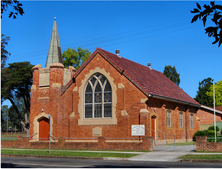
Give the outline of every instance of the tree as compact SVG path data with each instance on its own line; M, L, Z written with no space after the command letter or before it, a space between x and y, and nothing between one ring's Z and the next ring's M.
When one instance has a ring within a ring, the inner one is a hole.
M6 63L6 60L9 58L7 57L11 55L6 49L6 45L8 45L8 41L10 40L10 37L6 36L3 34L1 34L1 68L5 68L4 67Z
M199 81L199 85L196 97L194 99L199 103L203 105L212 107L212 105L213 103L211 98L207 95L206 94L209 90L211 86L213 83L213 79L209 77L210 78L207 78L203 80L200 83Z
M4 105L2 106L1 107L2 111L2 115L3 121L1 124L2 130L7 131L7 126L13 129L13 130L16 129L21 129L21 125L22 126L18 118L18 114L17 113L14 109L13 106L9 107L7 106L9 105ZM24 104L19 104L19 101L17 104L20 110L22 106L23 108L24 106ZM23 120L24 118L24 114L22 114ZM21 100L20 98L19 100ZM7 119L8 117L8 121Z
M219 48L222 42L222 6L220 5L215 5L215 2L211 1L209 5L204 4L204 9L202 10L200 5L197 3L196 2L197 8L194 8L192 12L191 10L191 13L197 13L192 19L191 23L196 22L198 19L203 21L204 28L205 27L207 19L207 18L213 16L211 20L215 25L216 26L210 26L205 29L206 32L204 33L208 34L209 37L213 37L212 36L216 39L215 40L212 44L214 44L218 43L218 46Z
M1 74L1 99L2 103L5 100L9 100L12 105L12 106L11 110L15 111L18 117L17 118L23 126L24 130L28 132L27 126L28 128L27 121L26 119L24 123L23 121L24 121L23 113L26 118L29 113L30 113L30 91L32 83L32 67L35 65L32 65L28 62L16 62L14 63L10 63L8 67L2 69ZM19 106L24 103L25 109L21 109Z
M1 123L1 127L3 131L7 131L8 123L7 125L8 121L7 123L8 114L9 110L7 105L3 105L2 107L1 105L1 117L2 119Z
M12 11L10 11L9 16L10 19L13 15L13 19L16 19L16 17L18 14L23 15L24 13L24 9L23 11L22 5L19 1L15 0L2 0L1 3L1 17L2 19L2 15L6 10L7 12L8 7L12 7Z
M180 82L180 74L177 73L175 66L171 67L170 65L166 66L165 66L163 74L167 77L177 85L179 86Z
M221 106L222 104L222 80L221 80L216 83L215 84L215 106L218 107L216 106ZM212 106L213 108L213 85L211 85L209 89L206 93L206 94L210 99L212 102L211 108Z
M90 56L91 52L90 53L88 49L85 50L81 48L83 47L79 47L77 50L77 51L74 49L68 48L65 52L64 50L62 55L63 57L63 62L65 67L68 68L68 66L72 66L76 69L78 69L86 60L89 56Z

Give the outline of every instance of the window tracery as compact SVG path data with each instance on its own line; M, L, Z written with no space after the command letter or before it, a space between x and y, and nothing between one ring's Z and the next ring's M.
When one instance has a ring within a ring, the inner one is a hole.
M112 116L112 91L111 86L107 78L103 75L99 73L95 73L88 81L85 90L85 118L111 118Z

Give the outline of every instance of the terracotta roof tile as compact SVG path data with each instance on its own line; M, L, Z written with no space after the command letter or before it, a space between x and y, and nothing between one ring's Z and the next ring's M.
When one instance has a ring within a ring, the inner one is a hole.
M214 108L218 110L221 111L222 111L222 105Z
M76 72L72 78L76 78L93 58L95 57L96 53L99 53L112 65L121 73L122 73L147 96L150 94L153 95L163 98L170 99L175 100L173 101L186 102L183 104L190 104L197 105L199 106L200 104L183 91L183 90L169 79L162 73L153 69L151 69L148 67L137 63L122 57L117 56L117 55L104 50L100 48L97 48L91 55Z
M124 73L132 80L147 94L151 94L181 101L198 105L200 104L197 102L187 94L178 86L169 79L162 73L153 69L151 69L148 67L129 60L125 58L121 57L119 57L115 54L106 51L100 48L96 49L101 52L105 57L109 59L112 63L113 64L119 68L119 69L124 70Z

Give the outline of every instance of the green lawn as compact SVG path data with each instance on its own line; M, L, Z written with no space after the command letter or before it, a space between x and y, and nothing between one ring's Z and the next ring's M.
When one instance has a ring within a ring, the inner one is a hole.
M203 151L195 151L195 153L222 153L222 152L215 152Z
M175 145L196 145L196 142L186 142L184 143L175 143ZM166 144L169 145L174 145L174 143L169 143L171 144Z
M82 157L110 157L127 158L132 157L137 155L139 154L135 154L123 153L112 153L94 152L79 152L61 151L51 150L49 155L48 150L24 150L26 149L20 150L7 150L3 149L5 150L1 150L1 154L18 155L37 155L54 156L65 156Z
M222 160L222 155L220 154L219 156L218 154L212 155L213 154L209 155L205 155L207 154L199 155L200 154L197 155L193 154L190 154L180 157L180 159L215 159L213 160L217 159L220 160L218 159Z
M1 141L8 141L13 140L17 140L17 137L1 137Z
M22 134L7 134L9 135L5 134L1 134L1 141L6 141L13 140L17 140L17 136ZM27 135L25 134L21 135L24 137Z

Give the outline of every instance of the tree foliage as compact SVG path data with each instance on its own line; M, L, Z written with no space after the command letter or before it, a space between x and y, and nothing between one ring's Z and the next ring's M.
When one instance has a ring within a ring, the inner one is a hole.
M194 99L199 103L203 105L212 107L212 105L213 103L211 98L207 95L206 94L209 90L211 86L213 83L213 79L209 77L210 78L207 78L203 80L200 83L199 81L199 85L196 97Z
M8 107L8 105L5 105L1 106L2 112L1 110L3 120L1 124L2 130L6 131L7 121L7 116L8 118L8 127L12 128L14 131L14 129L21 130L22 128L22 124L19 118L18 118L21 114L22 121L25 121L25 107L23 99L21 99L15 98L14 103L15 101L15 105L18 107L19 113L19 115L16 111L13 106ZM27 129L27 126L26 127Z
M24 123L24 118L22 114L25 116L30 113L30 91L32 83L32 67L35 65L32 65L28 62L17 62L13 63L10 63L8 67L2 69L1 74L1 101L9 100L12 105L10 109L14 111L17 115L17 117L16 117L27 132L28 132L27 128L27 119ZM24 105L25 108L21 108L21 104L25 104Z
M203 21L204 28L205 27L207 19L207 18L213 16L211 20L215 25L216 26L210 26L205 29L206 32L204 33L208 34L209 37L214 37L215 39L215 41L211 44L215 44L218 43L218 46L219 48L222 42L222 6L220 5L216 5L215 2L211 1L209 5L204 4L203 9L201 7L198 3L196 3L197 7L192 10L191 13L195 13L196 14L192 19L191 23L196 22L198 19Z
M8 112L9 110L7 105L3 105L2 107L1 105L1 129L4 131L8 130L7 129L7 122Z
M13 9L10 12L8 17L11 18L13 15L13 19L16 19L16 16L18 16L18 14L23 15L24 13L24 9L23 11L22 5L19 1L15 0L2 0L1 3L1 17L2 19L2 15L9 7Z
M64 50L62 55L63 57L63 62L65 67L68 68L69 66L73 66L76 70L77 69L86 61L86 59L90 56L91 52L90 53L88 49L85 50L81 48L83 47L79 47L77 50L77 51L74 49L68 48L65 52Z
M8 45L8 41L10 40L10 37L6 36L3 34L1 34L1 68L5 68L4 67L6 63L6 60L9 58L7 57L11 55L6 49L6 45Z
M215 106L218 107L216 106L221 106L222 104L222 80L221 80L216 83L215 84ZM213 107L213 85L211 85L209 89L206 93L206 94L210 99L212 103L211 107Z
M176 84L179 86L180 82L180 74L177 73L175 66L171 67L170 65L166 66L165 66L163 74Z

